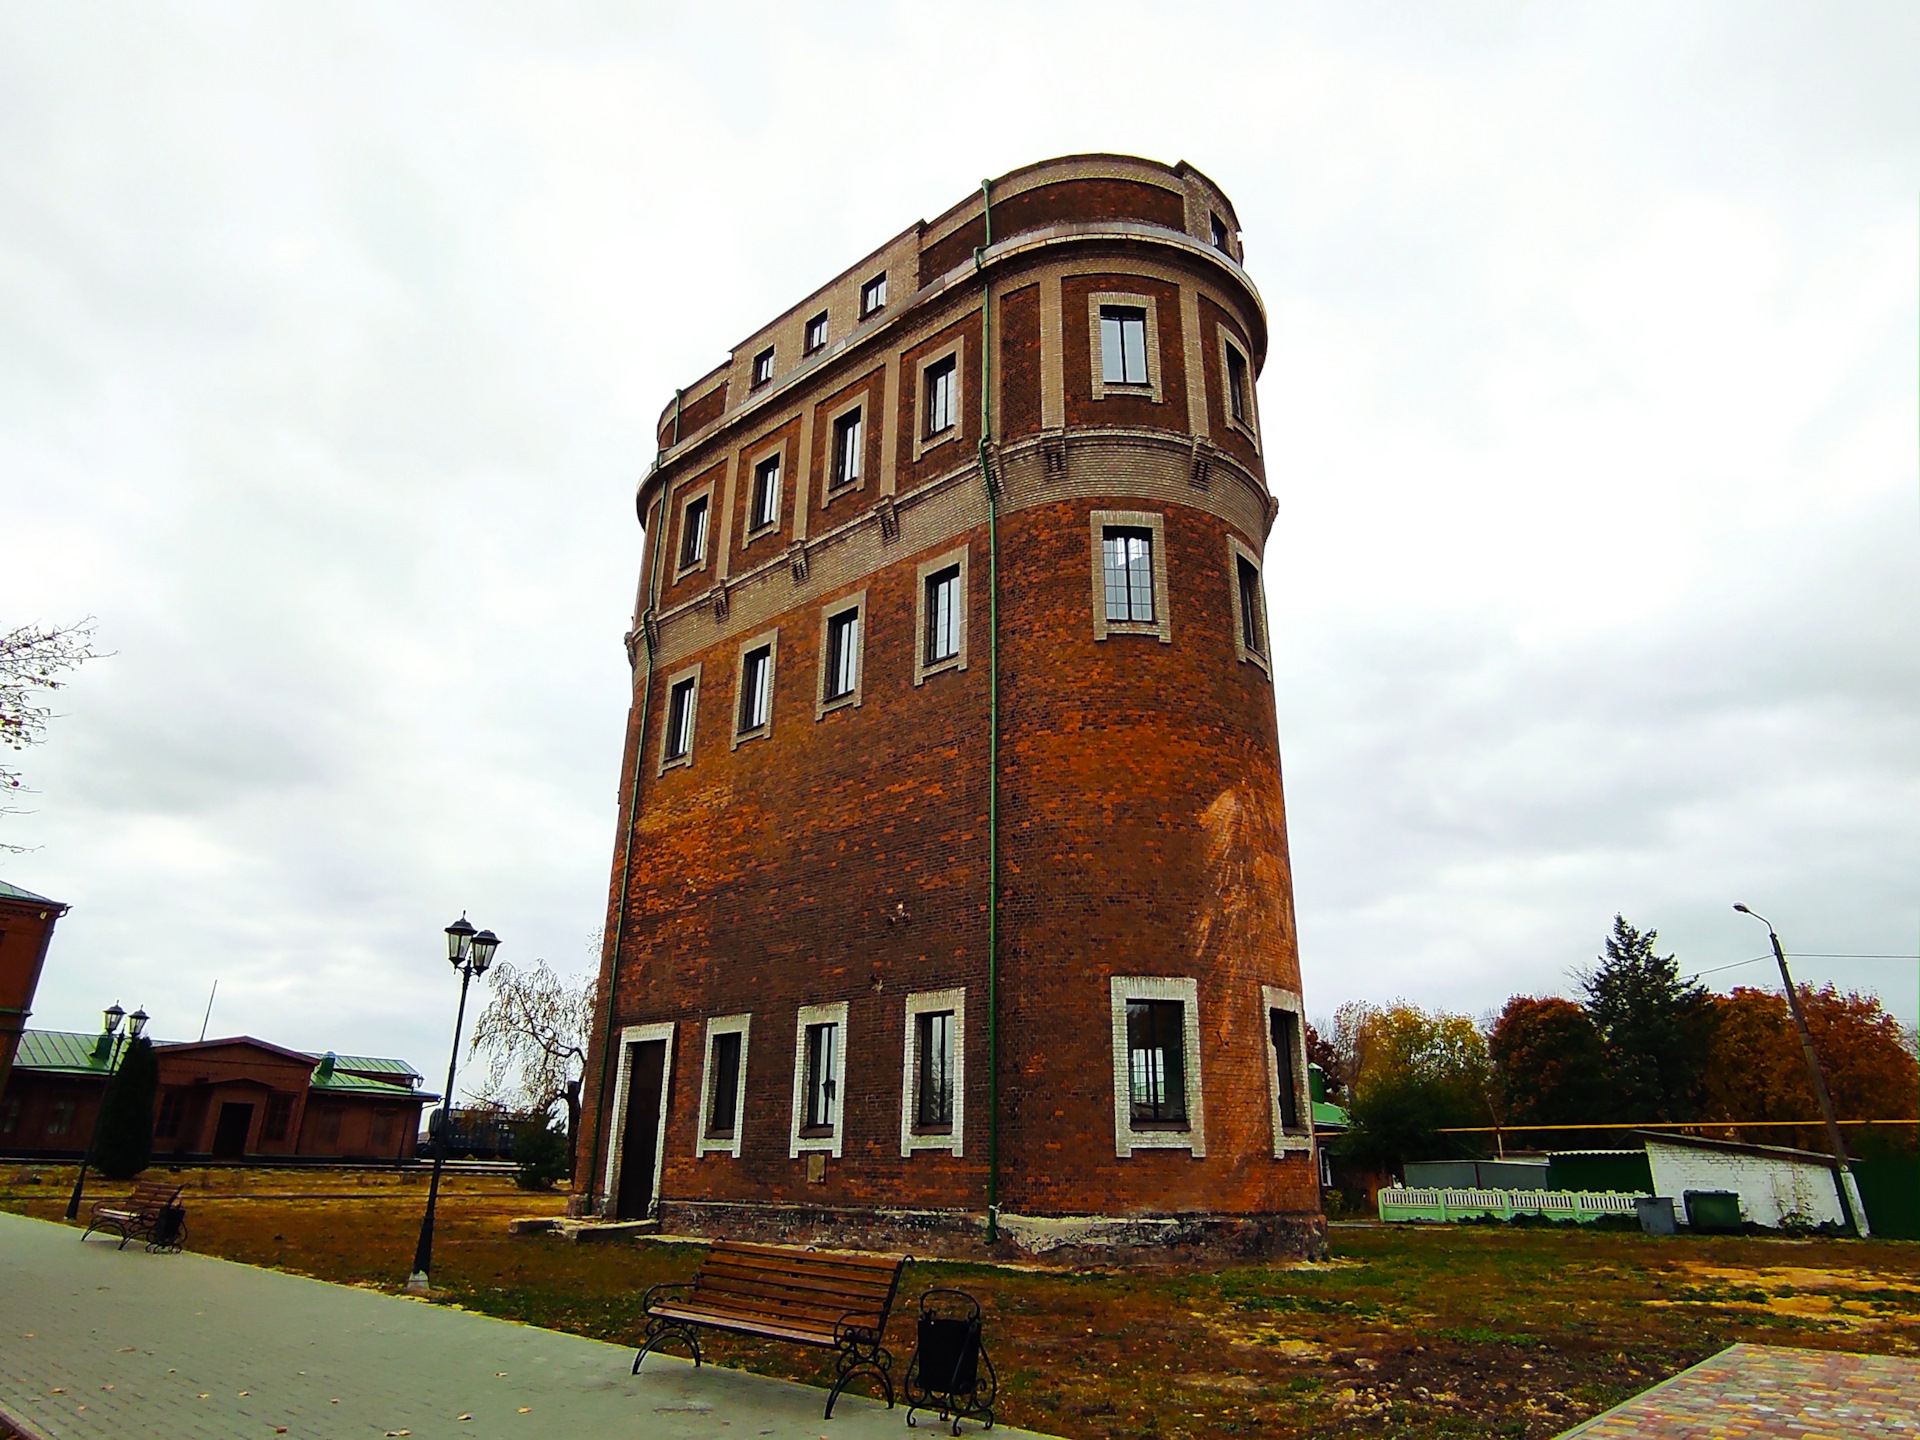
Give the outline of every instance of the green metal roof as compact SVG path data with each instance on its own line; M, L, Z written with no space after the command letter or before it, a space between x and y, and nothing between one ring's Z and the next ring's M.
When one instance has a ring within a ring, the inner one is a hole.
M438 1100L438 1096L424 1093L407 1086L388 1083L346 1073L337 1069L329 1076L323 1076L317 1066L310 1082L311 1091L335 1094L345 1093L387 1097L395 1099Z
M106 1059L94 1057L94 1047L100 1035L27 1029L22 1033L15 1061L16 1068L83 1074L106 1074Z
M14 885L4 880L0 880L0 898L21 900L55 905L60 903Z
M1313 1122L1316 1129L1346 1129L1350 1127L1350 1120L1347 1110L1343 1107L1323 1101L1314 1101L1311 1106Z
M390 1058L343 1055L335 1055L335 1065L337 1069L400 1077L411 1081L421 1078L416 1070L407 1062Z

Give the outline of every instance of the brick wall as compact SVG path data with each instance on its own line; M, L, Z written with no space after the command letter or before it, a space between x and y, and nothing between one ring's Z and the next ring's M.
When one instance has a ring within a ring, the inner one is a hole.
M989 650L987 503L975 453L983 369L978 287L927 295L781 393L724 416L642 486L648 513L668 494L663 577L672 577L682 496L731 473L735 527L725 606L711 603L715 572L664 585L655 606L646 734L630 733L621 824L636 762L641 799L628 862L619 836L609 918L612 1027L673 1025L658 1194L678 1214L750 1228L739 1206L801 1206L816 1217L984 1210L988 1132L987 873ZM1266 670L1239 647L1233 545L1259 556L1273 512L1252 438L1223 434L1190 390L1217 362L1212 327L1225 322L1257 362L1258 300L1216 261L1170 242L1166 253L1122 254L1093 234L1079 255L1040 251L1002 267L991 386L1000 444L1000 1198L1003 1209L1031 1216L1293 1217L1220 1232L1312 1249L1319 1222L1313 1155L1304 1143L1276 1156L1264 988L1297 996L1300 988L1273 696ZM1113 977L1177 977L1198 1001L1195 1144L1117 1153ZM956 1148L902 1150L908 995L964 989L964 1128ZM787 444L788 503L808 484L815 515L824 494L831 413L863 398L872 478L804 528L787 512L776 535L738 550L751 461L771 435ZM1151 512L1162 549L1164 634L1101 634L1096 512ZM846 1005L844 1105L836 1155L792 1153L800 1007ZM1157 398L1092 396L1090 298L1106 292L1152 297ZM706 1020L750 1013L739 1145L699 1145ZM967 564L965 666L918 677L923 569L958 552ZM863 597L864 660L858 704L821 712L822 626L828 613ZM617 1071L596 1033L585 1103L595 1194L607 1205L626 1117L607 1115ZM733 742L742 643L777 635L772 724L766 736ZM957 341L962 376L958 436L924 446L920 365ZM702 682L692 764L658 770L668 680L697 666ZM638 724L647 670L641 645L630 729Z

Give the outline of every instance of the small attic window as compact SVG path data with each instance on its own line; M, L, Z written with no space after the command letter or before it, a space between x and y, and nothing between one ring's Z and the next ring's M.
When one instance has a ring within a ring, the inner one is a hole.
M774 358L774 347L769 347L755 356L752 363L751 386L757 387L767 383L773 378Z
M1230 253L1230 237L1228 229L1220 216L1216 213L1210 213L1211 243L1222 252Z

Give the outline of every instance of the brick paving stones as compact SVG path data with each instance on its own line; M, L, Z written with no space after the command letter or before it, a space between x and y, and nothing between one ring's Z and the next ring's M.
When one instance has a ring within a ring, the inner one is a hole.
M0 1410L38 1440L164 1435L169 1440L273 1440L343 1440L347 1437L521 1437L639 1435L648 1440L872 1439L905 1435L904 1412L852 1394L842 1398L831 1423L821 1420L822 1391L740 1371L650 1356L640 1377L629 1375L632 1350L458 1310L189 1254L154 1256L97 1239L82 1244L74 1228L0 1213Z
M1560 1440L1776 1440L1859 1440L1863 1437L1920 1437L1920 1362L1902 1358L1738 1343L1623 1404L1566 1432Z

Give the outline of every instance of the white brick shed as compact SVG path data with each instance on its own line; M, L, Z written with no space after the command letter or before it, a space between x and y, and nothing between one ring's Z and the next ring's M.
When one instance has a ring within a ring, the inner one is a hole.
M1687 1191L1730 1191L1739 1194L1743 1219L1763 1226L1778 1227L1783 1217L1794 1213L1814 1223L1844 1223L1828 1154L1784 1147L1762 1146L1676 1135L1643 1133L1655 1194L1673 1198L1677 1218L1685 1223L1684 1196ZM1851 1175L1847 1177L1849 1199L1861 1234L1868 1233L1865 1210Z

